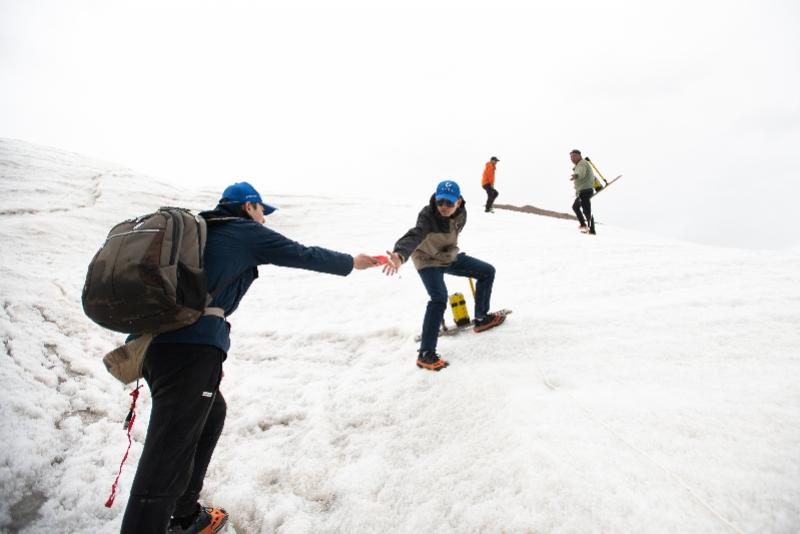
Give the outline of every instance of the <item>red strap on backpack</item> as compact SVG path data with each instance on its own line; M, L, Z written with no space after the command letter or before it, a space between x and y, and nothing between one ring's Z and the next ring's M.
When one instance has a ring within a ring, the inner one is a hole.
M138 379L134 390L130 392L130 396L132 396L132 401L131 406L123 427L127 432L128 446L120 464L119 471L113 484L112 485L111 493L106 502L105 507L110 508L113 504L119 479L120 478L123 466L128 456L132 444L131 435L132 427L136 418L135 407L139 394L139 390L142 386L139 385Z

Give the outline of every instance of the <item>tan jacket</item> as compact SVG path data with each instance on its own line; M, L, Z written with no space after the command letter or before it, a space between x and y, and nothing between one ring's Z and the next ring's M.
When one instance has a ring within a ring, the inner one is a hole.
M397 242L394 247L394 251L400 255L404 261L411 257L416 269L420 270L429 267L446 267L454 262L459 251L458 244L458 235L463 229L466 223L466 216L465 201L450 218L445 218L440 215L435 204L435 196L432 196L429 205L425 206L419 213L416 226L410 229Z

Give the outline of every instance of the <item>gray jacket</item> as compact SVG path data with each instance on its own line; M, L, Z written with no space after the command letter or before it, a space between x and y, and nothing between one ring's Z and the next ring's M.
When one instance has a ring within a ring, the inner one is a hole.
M576 193L588 189L593 190L595 178L592 170L589 164L585 159L581 159L575 166L572 173L578 177L574 179L574 185Z

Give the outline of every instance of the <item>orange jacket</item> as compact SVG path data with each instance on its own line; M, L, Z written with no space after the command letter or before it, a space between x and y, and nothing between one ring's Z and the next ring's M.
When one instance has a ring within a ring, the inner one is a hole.
M489 161L486 165L483 175L481 185L484 186L488 184L494 186L495 178L495 173L496 163Z

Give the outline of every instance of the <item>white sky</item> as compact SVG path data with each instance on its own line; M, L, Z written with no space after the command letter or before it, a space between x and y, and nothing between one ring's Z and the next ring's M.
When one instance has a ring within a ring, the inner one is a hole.
M225 185L246 178L265 194L312 193L425 200L440 179L456 179L475 208L485 197L478 185L484 162L493 154L501 159L496 180L500 201L568 211L572 201L568 150L580 147L609 179L620 172L625 178L594 202L598 218L605 222L723 245L778 248L800 243L794 228L800 145L800 5L796 2L567 2L531 8L509 2L352 2L335 9L318 2L215 2L23 1L0 0L0 135L55 146L114 161L176 183Z

